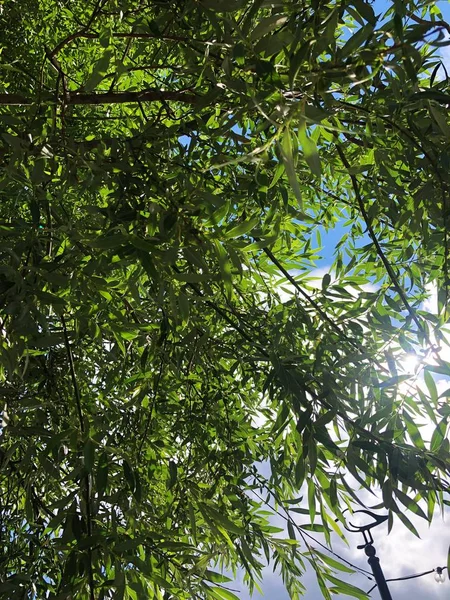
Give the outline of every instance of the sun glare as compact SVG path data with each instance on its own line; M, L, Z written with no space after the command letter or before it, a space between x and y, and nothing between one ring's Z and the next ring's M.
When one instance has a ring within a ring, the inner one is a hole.
M398 360L398 365L401 370L406 374L411 374L415 373L417 369L421 362L420 357L416 354L410 353L406 354Z

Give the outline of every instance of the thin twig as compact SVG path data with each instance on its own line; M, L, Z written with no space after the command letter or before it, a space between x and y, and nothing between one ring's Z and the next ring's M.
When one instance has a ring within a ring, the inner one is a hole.
M231 319L223 309L213 302L207 299L203 293L197 285L189 282L185 284L194 291L196 295L202 298L202 300L216 312L221 315L228 324L234 329L248 342L253 346L256 346L257 348L265 358L269 358L269 354L264 348L264 347L256 343L252 337L242 328L240 324L235 323L233 319ZM178 273L183 273L175 266L172 268Z
M444 226L443 228L444 240L444 250L445 254L444 261L444 287L446 292L445 305L447 308L449 297L448 289L449 289L448 263L449 257L449 247L447 227L448 213L448 202L447 198L448 194L447 187L441 174L437 163L421 142L417 140L415 136L403 127L388 117L382 114L376 116L408 138L417 150L424 156L431 166L440 184L441 190L442 206ZM339 101L340 104L352 110L361 111L369 116L372 115L371 111L364 107L357 105L353 105L344 101Z
M336 144L337 151L345 167L349 173L349 175L357 202L362 216L366 225L369 235L376 249L377 253L383 264L395 289L399 295L407 311L411 318L417 326L419 330L425 337L428 343L431 345L428 335L418 318L398 280L397 276L394 270L383 251L372 226L371 221L367 212L360 192L358 180L354 174L350 172L350 165L340 145Z
M319 314L332 328L341 338L345 340L360 352L364 353L365 349L357 342L348 337L342 329L330 318L316 301L305 291L285 268L275 256L272 251L265 247L263 251L272 261L279 270L305 299L317 310ZM374 363L382 370L388 374L388 369L378 361ZM256 240L259 238L253 238Z
M283 503L276 493L268 487L267 481L261 481L261 477L258 473L255 477L268 493L273 496L274 499L280 506L283 509L287 516L283 515L275 508L265 501L263 497L258 494L255 490L251 490L256 496L270 508L275 511L276 514L287 522L290 522L301 535L309 537L312 541L320 546L329 553L335 556L340 560L360 572L369 579L373 580L370 572L362 568L355 565L342 557L327 546L315 538L310 534L300 529L300 526L296 523Z
M80 430L84 435L85 429L84 420L82 411L81 398L79 387L76 376L72 351L68 335L67 327L65 319L61 314L61 321L63 328L64 339L69 362L69 366L80 425ZM92 520L91 503L90 499L91 495L91 488L89 474L84 476L85 494L87 533L90 539L92 535ZM92 551L89 545L87 552L89 560L88 573L90 600L95 600L95 585L92 566Z
M165 343L164 341L164 345L161 358L159 370L155 384L153 390L153 395L149 413L139 447L138 452L138 457L142 451L143 445L145 441L152 422L153 412L155 406L160 382L162 377L162 373L164 364Z
M409 14L408 17L412 20L419 24L424 25L428 25L432 28L434 28L445 29L450 35L450 25L446 22L442 20L434 21L428 21L414 14Z
M85 429L83 416L81 402L81 397L79 388L76 376L74 365L73 355L68 335L67 327L65 319L63 315L61 315L61 322L63 327L63 331L67 355L68 355L70 373L74 392L78 416L80 425L80 429L83 434Z
M174 41L180 43L185 43L189 44L196 43L202 44L208 46L216 46L226 48L231 48L233 45L224 42L193 39L172 35L163 35L163 36L150 33L137 33L132 32L128 33L112 33L112 37L118 39L156 39L160 41ZM51 55L54 56L60 52L64 47L76 39L82 38L89 39L98 39L100 34L90 33L84 30L73 33L63 40L52 50Z

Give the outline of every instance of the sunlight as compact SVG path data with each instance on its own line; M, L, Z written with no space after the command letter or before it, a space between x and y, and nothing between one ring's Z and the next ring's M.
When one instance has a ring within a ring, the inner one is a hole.
M421 357L416 354L412 353L408 353L399 358L397 361L398 366L401 371L406 374L414 374L417 370L422 361Z

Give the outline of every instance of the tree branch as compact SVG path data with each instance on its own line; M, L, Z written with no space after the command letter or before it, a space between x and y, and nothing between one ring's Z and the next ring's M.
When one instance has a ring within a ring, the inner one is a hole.
M74 364L73 356L68 335L66 322L64 317L65 316L61 315L61 321L63 328L64 339L68 358L69 362L69 368L73 386L77 410L80 426L80 430L83 434L85 430L83 416L81 404L81 397L75 371Z
M316 309L318 313L342 339L346 340L351 346L364 354L365 350L361 344L349 338L346 334L327 314L314 298L306 292L302 288L291 274L284 267L272 252L267 248L263 248L264 253L268 256L278 269L288 280L301 295ZM378 361L375 362L379 368L385 372L389 371Z
M73 356L68 335L66 322L64 316L61 314L61 321L63 328L64 339L69 362L70 373L76 401L77 409L80 425L80 430L84 435L85 431L85 428L81 404L81 397L75 371ZM87 533L90 539L92 535L92 517L90 497L91 495L91 488L89 474L87 473L84 478L85 488L86 519L87 525ZM92 554L90 546L88 547L89 567L88 572L89 584L90 600L95 600L95 586L92 567Z
M209 46L218 46L227 48L231 48L233 45L222 42L186 38L181 36L171 35L158 35L150 33L137 33L131 32L129 33L113 33L111 37L118 39L153 39L171 41L190 44L194 43L198 43ZM57 54L67 45L76 39L82 38L87 39L98 39L99 35L96 33L89 33L86 31L78 31L68 36L59 43L51 52L51 56L55 56Z
M349 172L349 176L351 181L355 196L362 216L366 225L370 237L376 249L378 255L382 262L395 289L399 295L408 313L420 332L424 335L430 345L431 343L426 332L418 318L398 280L396 273L388 260L376 236L366 209L360 192L358 180L355 175ZM350 165L340 145L336 144L337 151L345 168L349 171Z
M64 102L67 105L94 105L119 104L143 102L158 102L175 101L188 104L196 104L201 100L201 96L196 95L182 90L178 91L165 91L153 89L149 89L135 92L116 92L94 93L68 92ZM19 94L11 93L0 93L0 105L16 106L37 104L34 99ZM48 98L46 102L55 103L54 98Z
M202 298L206 305L207 305L220 315L232 328L240 334L242 338L258 349L265 358L269 358L270 356L263 346L256 342L254 340L250 334L245 331L241 325L234 322L225 311L225 310L212 301L207 299L199 287L193 283L189 282L185 284L193 290L198 297ZM178 273L182 273L178 267L172 266L173 270Z
M433 21L429 21L418 16L414 14L409 14L408 17L415 22L422 25L430 26L430 28L434 28L445 29L450 35L450 25L446 22L442 20Z

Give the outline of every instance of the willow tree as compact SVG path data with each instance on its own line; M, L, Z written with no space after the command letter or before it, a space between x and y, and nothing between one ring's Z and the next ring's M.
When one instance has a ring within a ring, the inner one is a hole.
M450 366L438 352L449 341L443 328L448 317L449 101L447 72L439 57L450 28L432 1L394 1L382 15L366 1L171 0L123 1L5 0L0 14L0 220L1 374L2 380L0 597L5 598L82 598L235 599L220 571L242 569L250 589L257 587L263 564L272 560L293 600L303 593L302 572L311 563L325 598L340 591L366 597L338 580L326 555L317 553L307 532L342 533L347 513L361 498L357 488L380 489L391 523L398 518L413 530L407 511L431 519L436 505L442 507L449 477L448 392L439 397L432 373L450 376ZM343 234L319 289L309 278L320 252L320 235L335 228ZM404 354L432 357L422 383L398 370ZM284 512L287 533L272 526L265 502ZM438 289L438 311L426 313L423 303L430 289ZM298 504L301 488L309 501L307 510Z

